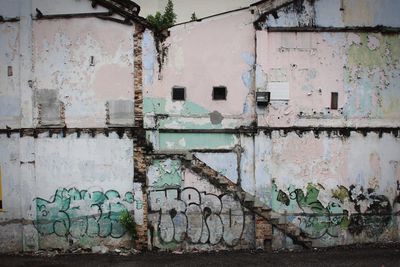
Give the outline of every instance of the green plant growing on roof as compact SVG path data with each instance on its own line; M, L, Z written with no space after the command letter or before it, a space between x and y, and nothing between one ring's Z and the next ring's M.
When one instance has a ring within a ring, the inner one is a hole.
M157 12L154 16L152 15L147 16L147 20L150 25L153 29L155 39L157 54L157 60L159 68L159 75L160 75L162 68L164 62L167 55L168 47L163 44L168 35L167 29L175 24L177 16L174 11L174 6L172 1L168 0L168 2L166 6L163 14Z
M119 222L126 230L130 235L133 241L137 239L137 235L136 224L132 216L128 210L123 210L125 211L122 211L119 217Z
M154 29L155 31L160 32L174 25L177 16L174 12L174 6L172 1L168 0L168 2L162 15L160 12L156 12L155 16L151 15L147 16L147 19L150 24Z

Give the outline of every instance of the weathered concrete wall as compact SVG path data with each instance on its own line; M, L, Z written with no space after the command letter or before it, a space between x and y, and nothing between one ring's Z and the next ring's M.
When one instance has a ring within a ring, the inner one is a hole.
M271 104L265 109L259 109L258 124L266 126L358 126L389 126L398 125L400 111L398 103L400 96L398 86L400 82L399 69L399 55L400 38L398 34L364 33L348 32L350 33L308 32L297 33L293 32L271 32L259 31L258 36L257 70L258 90L271 90ZM338 110L331 109L331 92L338 92ZM287 99L282 100L273 96L280 90L287 90L289 94Z
M35 189L37 198L33 199L32 208L36 208L36 218L35 226L40 236L40 247L46 248L59 247L69 248L72 242L88 248L99 243L114 246L123 246L123 242L119 239L124 236L125 246L129 246L130 239L129 235L125 235L126 230L119 224L119 216L123 210L133 210L135 206L133 190L133 145L131 139L121 139L115 134L107 138L100 136L94 139L82 137L77 139L72 136L66 139L42 138L37 139L35 143L35 174L36 180Z
M88 17L82 18L31 20L31 13L40 8L52 15L72 12L85 13L90 10L81 0L76 8L66 4L49 6L43 1L16 1L8 6L0 3L0 14L9 21L0 23L1 65L7 67L0 70L0 122L1 168L4 211L0 211L0 241L8 240L9 245L0 245L0 251L34 250L40 248L62 248L89 247L99 244L113 247L130 245L129 237L117 220L121 210L134 210L136 222L140 225L141 245L148 236L149 247L167 250L202 250L258 248L270 234L271 226L245 207L246 198L228 193L226 185L248 193L254 205L269 206L285 220L298 225L317 246L339 245L360 242L398 240L398 213L400 174L399 111L399 36L395 29L379 32L364 28L377 26L398 27L398 18L391 15L398 5L395 1L382 1L380 8L370 1L299 1L266 17L264 27L256 31L253 22L259 14L244 10L171 28L169 37L161 44L150 31ZM271 92L271 103L266 107L255 107L255 90ZM212 100L213 86L227 86L227 100ZM185 87L185 101L172 101L170 92L174 86ZM291 243L274 230L273 247L278 248ZM192 154L199 158L208 175L192 165ZM331 109L331 92L338 93L338 109ZM217 175L226 176L225 187L211 181ZM350 28L341 31L338 27L361 27L365 30ZM305 32L292 32L294 27L301 27ZM141 174L134 178L134 168ZM330 31L315 27L331 27ZM130 127L113 129L107 126Z
M23 216L21 209L22 204L21 195L16 193L21 191L21 175L22 171L20 163L20 158L22 158L26 155L20 155L19 145L20 141L17 135L13 135L10 139L3 135L0 135L0 144L1 150L0 157L0 161L2 189L2 204L3 208L0 212L0 239L1 237L0 251L4 252L21 251L22 247L23 234L22 225L18 221L13 223L6 223L9 221Z
M5 128L7 126L19 129L21 112L20 107L19 72L19 62L20 64L19 55L20 52L19 47L19 22L0 23L0 32L1 36L0 43L0 63L2 67L0 70L0 83L1 87L0 96L0 115L1 117L0 128Z
M2 199L3 208L0 212L0 252L60 248L66 249L104 245L112 247L131 246L131 238L119 222L120 212L127 210L135 214L135 220L139 227L145 223L142 184L133 182L134 171L133 160L133 128L116 130L107 127L132 127L134 123L134 27L88 17L48 19L36 19L36 7L45 15L51 15L104 12L102 8L92 9L88 1L0 1L0 14L6 21L0 21L0 61L1 65L0 76L0 159Z
M133 125L133 106L127 103L127 108L119 110L116 108L122 108L121 104L113 105L114 101L120 100L133 101L133 27L108 22L93 18L80 18L78 19L62 19L49 21L41 20L33 22L33 41L34 51L33 55L34 73L34 88L38 91L45 89L55 90L64 111L58 115L61 124L65 123L69 127L102 127L108 124ZM40 110L37 110L37 124L40 124ZM49 112L56 112L56 109L49 109Z
M166 62L158 73L152 35L147 34L144 41L145 97L145 127L165 130L158 132L148 132L148 137L157 151L204 152L198 155L210 167L222 174L280 214L280 220L294 223L312 240L314 247L378 241L398 240L397 208L399 171L396 162L400 160L398 135L399 119L399 54L400 40L397 32L373 32L364 28L377 26L398 27L397 17L393 17L391 9L398 5L392 1L383 1L380 9L371 1L296 1L296 2L266 17L264 26L272 30L258 30L255 36L250 34L255 29L245 28L247 40L252 40L253 46L238 42L240 48L220 50L219 42L209 42L206 36L197 31L207 24L207 34L218 30L221 38L230 33L232 40L243 33L235 27L235 34L230 30L241 21L236 18L251 16L249 12L181 26L172 29L167 43ZM156 161L148 171L150 215L153 226L152 245L166 249L193 248L195 242L181 237L186 233L188 204L182 196L186 189L187 170L176 163L176 171L160 171L164 163ZM255 107L254 98L249 106L245 95L229 99L229 84L227 104L232 106L227 110L219 102L216 108L214 102L206 97L203 85L225 74L235 83L240 76L250 92L267 90L272 94L268 107ZM220 74L220 62L233 62L232 51L243 51L246 46L257 49L248 55L249 73L243 74L241 65L231 65ZM239 118L250 118L256 113L258 131L245 133L226 131L241 125L250 125L251 118L243 122ZM186 102L171 101L171 89L174 85L186 87ZM291 241L282 237L276 229L272 247L278 248L290 245ZM210 125L211 117L220 112L222 122ZM338 109L331 106L332 93L338 93ZM188 56L184 44L197 53ZM248 240L254 245L257 237L253 233ZM258 234L254 217L249 223ZM356 15L355 8L364 4L361 13ZM170 214L172 207L178 211L179 217ZM229 124L227 118L238 118L235 123ZM343 27L364 27L354 31ZM168 208L163 211L161 203L168 203ZM249 113L239 111L244 104ZM204 182L197 182L193 187L201 187ZM332 10L331 16L326 15L326 10ZM361 131L356 131L358 127L367 127ZM296 33L296 27L304 30ZM195 57L202 55L204 61ZM324 31L323 26L332 28ZM188 232L189 237L196 232Z
M146 127L189 129L209 129L232 128L251 123L253 105L252 90L253 79L252 75L254 60L254 29L252 25L252 16L246 11L233 13L200 22L191 23L171 28L170 35L164 44L165 60L160 69L157 60L153 37L148 32L144 38L144 110ZM172 101L172 90L173 86L184 86L186 91L186 101ZM212 94L213 86L222 86L227 88L226 100L212 100ZM155 120L154 115L159 115Z
M263 175L269 178L256 186L261 188L267 183L260 195L264 197L271 207L282 214L287 211L287 220L300 226L310 238L315 240L312 245L318 246L341 245L357 242L357 243L398 240L399 236L398 213L398 203L400 171L398 163L400 159L400 139L390 134L383 134L380 138L378 133L369 133L366 137L361 133L352 132L349 137L342 136L334 132L321 132L318 137L312 132L306 132L301 135L293 131L283 137L281 132L276 131L269 134L260 133L257 137L257 142L271 144L257 151L255 158L259 176ZM275 246L282 245L278 237Z
M143 224L143 204L142 193L140 184L133 184L133 145L132 140L126 137L120 139L117 134L111 134L107 137L103 135L97 135L94 139L88 134L82 134L78 139L75 133L66 137L55 134L50 137L45 133L35 139L31 137L20 137L16 134L9 136L1 135L1 164L3 187L3 210L0 214L1 240L8 240L7 246L1 247L1 251L15 251L54 248L61 248L65 249L80 247L90 248L99 244L114 247L124 246L129 247L131 243L130 237L119 223L119 217L122 211L127 210L135 213L135 219L138 224Z

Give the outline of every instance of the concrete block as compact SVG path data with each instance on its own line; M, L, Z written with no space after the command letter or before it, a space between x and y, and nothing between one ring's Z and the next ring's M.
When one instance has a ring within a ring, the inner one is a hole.
M127 100L111 100L107 102L108 110L108 124L113 125L129 126L133 126L134 124L134 105L133 101Z
M58 90L50 89L37 89L36 92L36 105L39 111L39 126L58 126L62 125L61 112L61 103L58 99Z

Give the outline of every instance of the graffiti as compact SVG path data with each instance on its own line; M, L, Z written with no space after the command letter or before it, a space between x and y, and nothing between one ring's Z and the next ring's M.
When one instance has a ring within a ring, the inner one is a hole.
M91 192L84 190L79 191L76 187L69 189L58 189L55 194L52 200L48 200L41 198L33 199L36 205L37 219L34 223L35 227L40 234L45 235L54 234L61 237L71 236L77 238L86 236L91 237L108 237L119 238L123 236L126 231L118 221L121 213L129 208L134 201L132 192L127 192L122 200L118 191L112 190L107 191L104 193L99 191Z
M241 238L244 227L244 213L241 204L230 195L217 195L200 192L196 189L191 187L187 187L183 189L168 189L150 192L149 197L150 212L158 214L157 227L157 231L162 242L166 243L175 242L179 243L185 240L193 244L204 244L208 243L214 245L223 241L229 246L234 246L238 244Z
M277 187L274 183L273 191L275 195L273 201L276 199L275 205L280 202L289 211L297 215L291 216L292 221L297 220L300 227L309 238L317 239L327 235L333 237L338 237L340 231L347 230L354 235L358 235L364 233L369 237L373 237L382 234L390 222L392 209L390 202L384 195L377 195L374 189L370 188L366 190L359 186L352 185L349 189L343 186L338 186L337 190L332 190L331 200L325 207L319 199L320 190L325 190L321 185L316 185L309 183L306 188L306 193L301 189L297 189L292 186L288 187L288 194L281 190L278 191ZM355 213L351 213L349 208L345 208L350 204ZM300 214L294 213L301 210Z
M309 238L317 239L325 235L328 235L337 238L339 230L346 226L348 222L347 220L347 216L339 215L330 215L333 214L340 214L345 212L341 207L341 206L334 202L330 202L326 207L317 199L320 191L323 187L319 185L308 184L305 194L301 189L297 189L293 187L289 187L289 195L280 189L277 195L276 200L288 207L292 212L300 209L301 213L306 213L313 216L296 216L300 227ZM274 191L278 191L274 183Z
M389 223L390 223L391 219L392 207L387 197L383 195L377 195L374 189L370 188L364 191L363 187L352 185L350 188L348 195L349 200L354 203L354 207L358 214L352 214L350 217L350 224L348 229L350 233L359 235L364 231L366 232L367 236L371 237L381 235Z

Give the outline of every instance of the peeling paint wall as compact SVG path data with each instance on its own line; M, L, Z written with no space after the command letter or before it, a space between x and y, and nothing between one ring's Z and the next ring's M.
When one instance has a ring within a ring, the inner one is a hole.
M14 22L0 23L0 35L2 36L0 40L0 62L1 66L0 73L0 83L2 88L0 94L0 115L2 119L0 123L0 128L5 128L6 126L18 128L20 125L20 118L21 114L20 105L19 76L19 62L20 64L19 55L20 50L19 47L19 23Z
M167 128L209 129L222 128L232 128L251 123L252 102L250 97L253 80L252 71L254 60L254 31L251 14L246 10L198 22L181 25L170 29L170 35L164 43L166 58L160 72L154 48L153 38L148 31L144 39L144 68L145 74L144 103L145 121L146 127ZM227 101L212 101L212 95L213 86L222 86L227 86ZM182 86L186 88L186 101L172 101L172 86ZM221 117L218 121L213 119L216 112ZM155 119L154 115L164 115L166 116Z
M380 25L387 28L398 27L398 17L391 13L398 3L384 0L379 8L371 1L304 1L295 2L266 16L260 31L245 27L246 37L254 42L255 53L242 53L241 58L251 67L249 72L238 73L238 63L221 72L215 67L226 56L232 57L232 48L221 52L219 43L208 49L208 38L197 30L204 25L210 26L209 35L218 30L223 37L225 33L231 34L230 41L242 32L231 33L232 25L239 23L235 16L223 16L219 19L187 24L171 29L171 34L166 43L167 56L161 72L157 72L157 62L150 44L155 40L149 34L145 46L147 58L145 68L145 116L148 135L156 150L170 153L203 151L199 156L207 166L223 174L245 191L256 197L256 201L271 207L283 220L294 224L312 240L313 246L328 246L391 240L398 240L398 162L400 158L398 137L400 93L397 87L400 83L398 46L400 47L398 31L387 32L365 28ZM212 100L198 88L215 77L207 71L212 71L219 76L230 75L232 81L240 77L245 87L252 91L270 91L270 104L255 107L254 99L247 103L249 95L230 99L228 86L228 102L232 109L214 109ZM188 240L181 237L176 225L186 225L184 220L175 221L166 210L156 209L155 230L157 235L152 237L157 247L172 249ZM170 189L156 191L162 204L170 199L185 213L188 204L179 197L185 190L185 168ZM249 126L250 119L243 123L226 124L227 118L257 114L254 131L230 133L226 131L239 126ZM187 99L183 102L171 100L171 88L175 85L185 87ZM275 229L272 247L276 249L294 244ZM211 53L215 59L213 63L198 60L195 56L201 55L206 60ZM220 149L234 157L222 161ZM188 56L183 44L187 44L195 55ZM337 109L333 103L332 93L338 93ZM193 88L203 93L200 100L193 92ZM210 124L208 114L212 123L222 116L222 123ZM231 23L223 23L224 31L218 28L225 19ZM201 39L201 47L192 41ZM236 139L226 142L229 135ZM247 47L242 42L240 51ZM246 17L242 11L236 15ZM148 177L155 177L153 171ZM176 246L162 246L172 243ZM238 112L243 106L243 114Z
M31 1L0 1L0 36L0 166L2 178L2 209L0 213L0 252L12 252L59 248L63 249L90 248L100 245L112 247L132 246L131 237L119 222L120 213L126 210L133 214L139 229L145 222L146 207L141 184L133 182L134 172L133 162L134 86L134 26L129 26L92 17L86 13L104 12L109 10L100 7L93 9L89 0L57 1L35 0ZM82 17L36 18L36 8L46 15L86 15Z
M132 142L129 138L120 139L116 133L107 137L99 135L93 138L89 135L83 135L79 138L73 135L63 139L61 135L47 136L43 135L35 139L31 137L19 137L19 133L9 136L1 135L2 156L1 160L3 184L3 210L0 214L1 239L9 241L7 247L1 247L2 251L17 251L56 248L67 249L73 247L80 247L89 248L101 244L113 247L129 246L131 241L126 231L119 223L119 216L124 209L135 213L135 219L139 225L143 223L143 203L141 187L133 186L133 147Z
M40 248L89 248L99 243L111 247L130 246L131 240L117 220L121 212L127 210L133 212L140 231L141 244L146 237L149 248L168 250L264 249L272 226L254 212L257 207L245 208L248 202L261 207L271 207L281 220L293 223L311 239L316 247L399 239L399 205L400 164L399 122L400 46L398 16L392 16L399 3L387 0L377 7L374 1L336 0L297 1L262 18L262 27L252 24L259 16L255 7L173 27L162 44L151 31L90 17L33 19L30 14L40 7L48 14L103 12L101 8L92 10L82 0L74 7L58 1L32 1L5 1L0 4L0 14L8 20L0 22L0 62L0 134L3 211L0 211L0 240L8 240L9 246L0 245L0 251L36 250ZM271 247L279 248L291 245L291 241L275 228ZM257 106L255 95L257 91L270 92L270 102L265 106ZM226 86L226 100L213 100L213 86ZM185 101L171 100L174 85L185 89ZM332 93L338 93L338 109L333 107ZM244 198L227 190L233 188Z
M266 126L356 126L396 126L400 112L398 103L400 96L397 86L400 82L399 69L399 53L400 39L398 34L394 34L343 32L332 33L328 32L263 32L258 32L258 62L261 75L264 82L260 89L269 90L277 84L289 90L289 97L287 101L275 100L271 93L271 104L265 109L259 109L258 124ZM331 109L331 92L338 92L338 110Z
M106 123L106 105L108 101L123 99L133 101L133 31L133 27L121 25L104 21L94 18L61 19L49 21L34 21L33 26L33 40L34 52L33 56L34 70L34 87L38 89L50 89L57 90L59 99L64 104L65 122L69 127L103 127Z
M256 155L256 163L272 181L272 185L264 191L271 207L282 215L287 212L286 220L295 223L313 240L313 246L323 246L342 245L354 243L381 242L388 240L398 240L398 197L399 193L397 185L398 175L398 162L400 158L400 140L389 134L385 134L381 137L377 134L371 133L364 137L361 133L352 133L348 138L322 133L317 139L311 131L300 136L294 132L287 134L283 139L279 132L275 132L270 136L259 134L259 141L273 142L271 149L259 150ZM262 168L263 160L268 163Z

